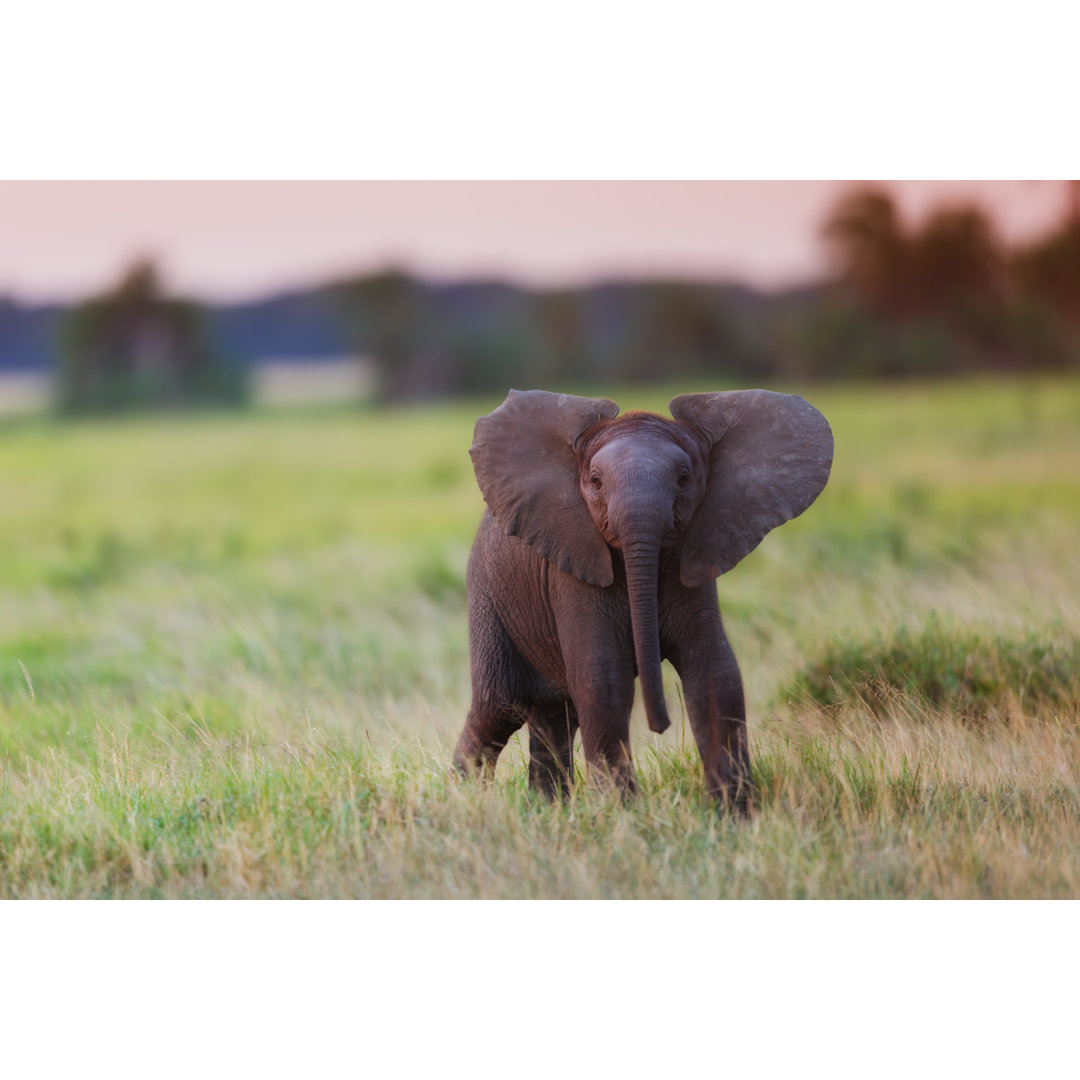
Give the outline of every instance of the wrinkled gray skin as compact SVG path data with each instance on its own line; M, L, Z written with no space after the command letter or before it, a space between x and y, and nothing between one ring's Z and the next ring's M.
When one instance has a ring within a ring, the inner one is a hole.
M471 455L486 507L470 557L467 579L473 701L455 752L455 766L464 773L489 770L514 731L529 724L530 785L550 795L569 790L574 736L580 727L590 778L613 782L626 794L636 790L628 737L635 675L639 675L649 728L660 733L670 725L662 689L661 660L668 659L680 676L686 709L701 756L708 790L718 801L745 813L752 795L741 675L721 624L714 580L754 549L768 531L805 510L823 489L830 471L833 447L831 431L823 416L799 397L752 390L677 396L670 404L673 420L647 413L619 414L613 402L537 391L512 392L499 408L477 422Z

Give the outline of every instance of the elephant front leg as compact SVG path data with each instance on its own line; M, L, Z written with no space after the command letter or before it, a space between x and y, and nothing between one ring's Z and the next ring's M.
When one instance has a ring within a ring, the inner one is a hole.
M564 678L552 678L552 683L567 691L577 714L589 783L593 787L618 790L624 796L637 793L637 785L630 750L630 720L635 688L634 651L626 605L610 592L577 582L563 574L554 579L553 602Z
M754 791L747 742L746 721L734 700L718 707L716 695L709 695L697 701L687 692L686 699L691 725L703 764L707 790L719 803L743 816L748 815L753 801Z
M590 783L602 789L613 787L624 796L637 794L637 785L630 749L630 718L634 695L634 679L631 659L627 655L621 663L606 665L602 662L580 664L576 672L568 671L572 696L578 713L583 747Z
M569 701L555 705L533 709L529 717L529 781L531 787L551 799L568 796L574 778L573 745L578 726L577 712Z
M701 688L687 687L684 680L684 694L693 733L702 760L707 790L720 803L744 816L748 814L754 793L749 756L745 710L741 680L732 656L727 675Z
M718 802L742 815L748 814L754 794L748 747L745 702L740 671L717 615L690 621L668 652L682 682L684 698L693 733L703 764L707 790Z

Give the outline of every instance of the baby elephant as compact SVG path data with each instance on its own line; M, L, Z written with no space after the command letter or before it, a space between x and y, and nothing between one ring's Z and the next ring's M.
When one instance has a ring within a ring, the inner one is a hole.
M673 419L639 411L620 416L614 402L539 391L511 392L504 403L477 422L470 454L486 505L466 571L473 702L454 754L460 772L491 769L512 733L528 723L531 785L550 795L566 790L572 779L573 740L580 726L589 776L613 780L625 794L636 790L628 737L635 675L639 675L649 728L661 733L670 725L662 689L661 661L668 658L681 678L685 704L703 764L708 791L720 802L745 812L752 791L741 675L721 624L714 580L752 551L770 530L803 512L824 488L831 466L834 440L823 416L800 397L759 390L681 395L669 404Z

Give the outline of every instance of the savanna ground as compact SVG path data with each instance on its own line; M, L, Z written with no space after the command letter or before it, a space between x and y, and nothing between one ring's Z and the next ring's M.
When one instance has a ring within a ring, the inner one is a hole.
M627 805L579 783L567 805L548 805L528 792L525 744L510 744L489 787L454 780L448 765L469 701L464 565L482 505L466 453L474 420L497 400L395 411L334 408L57 424L44 418L3 421L0 441L0 897L727 898L1080 897L1080 378L802 390L834 425L835 471L821 499L718 582L722 611L746 681L758 805L750 822L729 821L710 806L671 672L672 729L655 737L636 713L632 732L642 794ZM594 389L629 407L663 408L682 386L651 390Z

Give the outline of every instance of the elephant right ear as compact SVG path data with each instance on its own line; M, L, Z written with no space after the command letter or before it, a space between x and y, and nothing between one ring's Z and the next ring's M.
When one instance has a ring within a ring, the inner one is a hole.
M470 454L480 489L493 516L508 534L522 538L559 569L593 585L608 586L614 581L609 547L598 532L579 489L578 461L574 445L582 434L599 421L614 418L620 410L613 402L534 390L523 392L511 390L504 403L476 423Z
M700 585L726 572L757 546L769 531L805 511L821 492L829 477L833 455L833 438L829 425L820 412L800 397L761 390L681 395L669 404L674 418L695 429L710 447L706 491L701 504L689 522L683 541L680 574L684 586Z

